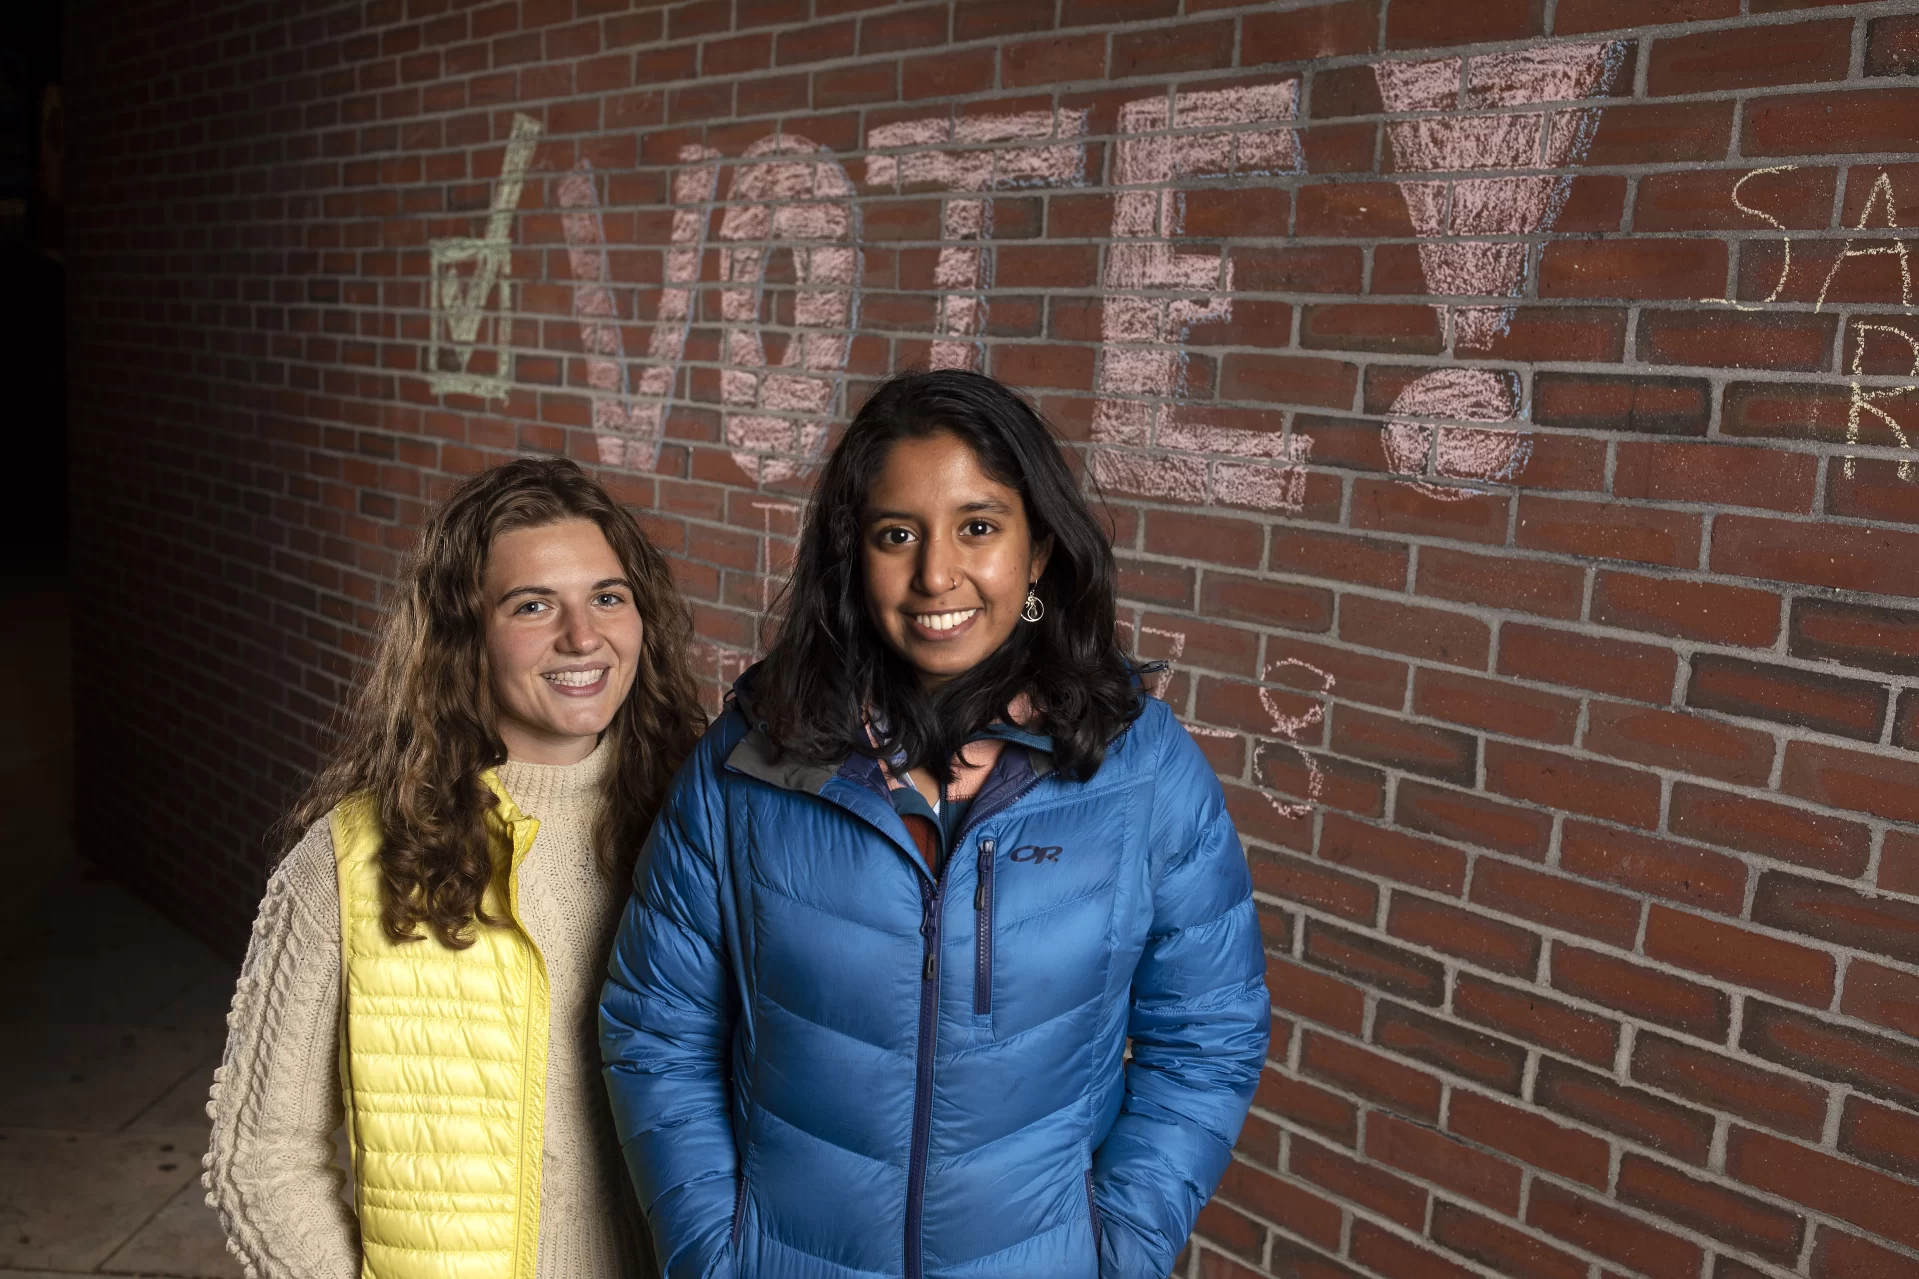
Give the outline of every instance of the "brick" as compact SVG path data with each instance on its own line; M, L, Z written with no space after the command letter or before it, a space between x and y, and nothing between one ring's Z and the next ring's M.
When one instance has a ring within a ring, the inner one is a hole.
M1641 180L1634 209L1633 227L1641 232L1750 230L1765 224L1737 207L1733 198L1737 186L1740 203L1763 212L1787 228L1821 230L1829 227L1837 173L1832 167L1802 167L1783 172L1759 172L1743 167L1735 169L1701 169L1650 173ZM1708 295L1718 296L1717 286Z
M1550 837L1551 819L1548 814L1510 805L1477 794L1440 788L1405 778L1398 786L1393 821L1408 828L1536 860L1542 860Z
M1510 1216L1518 1212L1521 1177L1520 1167L1503 1159L1489 1156L1438 1131L1381 1113L1367 1119L1365 1154L1409 1174L1448 1189Z
M1445 984L1444 967L1437 962L1377 939L1316 921L1308 921L1303 957L1310 963L1330 969L1365 986L1436 1007L1444 1000Z
M1684 103L1651 103L1608 106L1601 114L1599 125L1585 158L1586 164L1598 166L1699 163L1726 159L1731 143L1734 103L1697 101Z
M1868 25L1866 46L1865 71L1868 76L1901 76L1919 73L1919 18L1912 15L1896 15L1872 20Z
M1670 650L1614 639L1512 622L1502 628L1498 666L1499 674L1542 682L1567 685L1644 701L1663 703L1669 701L1677 664Z
M1705 436L1711 417L1711 386L1702 379L1551 372L1540 372L1534 380L1534 416L1539 425L1564 429L1631 432L1664 436Z
M1870 840L1870 830L1856 823L1765 800L1680 782L1674 785L1668 827L1677 835L1840 875L1857 876L1866 869Z
M1547 498L1529 494L1521 498L1516 537L1517 545L1531 549L1642 562L1680 568L1697 567L1703 522L1695 514L1614 503Z
M1919 676L1919 610L1877 607L1801 596L1792 601L1787 650L1795 657L1829 660L1846 666L1905 676Z
M1655 577L1607 568L1595 574L1591 619L1600 624L1711 643L1757 647L1770 647L1779 632L1780 598L1769 592L1708 580Z
M1323 676L1333 677L1341 699L1397 708L1403 704L1408 671L1404 663L1318 644L1292 635L1270 634L1266 636L1267 681L1317 693L1323 685Z
M1724 1040L1730 1026L1730 1000L1723 991L1667 974L1663 971L1581 948L1556 942L1551 955L1553 988L1636 1017L1707 1039Z
M1345 1098L1308 1082L1278 1073L1269 1066L1262 1074L1254 1105L1348 1146L1356 1145L1358 1130L1358 1108Z
M1894 152L1919 149L1919 89L1892 88L1811 94L1776 95L1746 100L1741 126L1741 150L1747 156L1780 156Z
M1268 988L1273 1007L1348 1033L1358 1034L1363 1023L1364 1009L1364 991L1348 983L1274 955L1267 955Z
M1643 1223L1607 1205L1542 1182L1533 1188L1526 1216L1528 1224L1656 1279L1695 1279L1702 1260L1701 1250L1694 1244Z
M1877 884L1883 890L1919 897L1919 832L1900 831L1895 829L1886 832Z
M1738 0L1562 0L1555 13L1554 33L1561 35L1621 30L1644 25L1658 25L1737 17L1740 11Z
M1358 246L1300 245L1233 245L1230 250L1235 287L1251 292L1360 293L1364 262ZM1309 10L1275 15L1249 14L1244 21L1248 27L1261 16L1288 17L1320 11Z
M1802 1080L1765 1070L1719 1052L1709 1051L1643 1030L1635 1038L1631 1067L1632 1079L1713 1109L1724 1111L1788 1134L1816 1141L1823 1131L1827 1107L1827 1090Z
M1781 787L1783 792L1829 806L1861 811L1899 822L1919 823L1919 761L1881 757L1818 743L1795 741L1787 744Z
M1919 691L1908 689L1899 694L1895 708L1891 739L1893 745L1909 751L1919 751Z
M1320 857L1336 865L1457 896L1464 887L1466 856L1454 849L1387 828L1366 825L1336 813L1327 813L1323 819L1319 848Z
M1254 747L1253 770L1257 783L1300 800L1315 795L1319 804L1368 816L1380 816L1384 810L1385 774L1333 756L1313 755L1283 743L1261 742ZM1309 759L1313 770L1306 768Z
M1340 601L1340 637L1347 642L1453 665L1484 669L1490 647L1490 631L1484 622L1463 613L1449 612L1349 594Z
M1349 1254L1353 1260L1388 1279L1474 1279L1474 1273L1438 1254L1362 1219L1355 1218Z
M1787 371L1816 371L1830 367L1835 319L1829 316L1797 313L1754 314L1714 310L1665 310L1649 308L1642 313L1638 328L1636 358L1646 363Z
M1789 383L1733 383L1726 388L1722 413L1722 432L1730 437L1843 442L1847 436L1851 397L1845 387ZM1878 418L1862 413L1859 443L1894 444L1897 438L1889 430L1881 431ZM1876 400L1877 406L1903 421L1908 408L1904 400Z
M1265 545L1265 528L1255 522L1192 513L1154 510L1146 513L1144 548L1154 554L1189 559L1241 568L1257 569L1263 560Z
M1296 1138L1292 1143L1287 1171L1410 1229L1418 1229L1424 1220L1427 1192L1412 1183L1390 1173L1308 1140Z
M1506 681L1422 667L1415 680L1414 713L1509 735L1560 744L1572 744L1580 707L1575 699L1512 685Z
M1817 1231L1817 1242L1813 1253L1811 1274L1816 1279L1919 1279L1919 1263L1904 1255L1898 1255L1872 1242L1840 1232L1822 1224Z
M1355 365L1329 358L1288 355L1229 354L1221 361L1220 394L1225 400L1311 406L1346 409L1351 408L1359 381Z
M1790 25L1724 29L1656 40L1647 59L1647 91L1654 96L1710 92L1844 80L1849 67L1853 23L1849 19L1806 22Z
M1888 711L1886 686L1770 664L1705 653L1694 656L1686 697L1687 706L1787 724L1866 741L1878 740Z
M1531 988L1514 988L1462 973L1457 979L1454 998L1454 1013L1467 1020L1594 1064L1611 1065L1618 1041L1618 1024L1600 1015L1576 1009Z
M1647 956L1729 982L1815 1007L1828 1006L1835 988L1835 960L1827 953L1757 933L1721 921L1706 919L1655 905L1650 908L1643 948Z
M1788 1264L1796 1262L1806 1225L1802 1215L1774 1207L1752 1197L1700 1179L1653 1160L1629 1153L1622 1158L1617 1195L1622 1203L1650 1212L1749 1252Z
M1919 489L1908 477L1912 464L1888 459L1848 459L1830 458L1827 464L1827 491L1825 508L1828 513L1845 517L1919 525Z
M1243 66L1302 61L1370 52L1375 48L1378 29L1377 6L1374 0L1348 0L1344 2L1281 13L1253 12L1243 17L1240 38L1240 61Z
M1318 303L1301 308L1300 345L1307 349L1380 353L1437 355L1444 347L1443 335L1438 317L1430 306L1410 304Z
M1722 445L1679 443L1647 443L1624 441L1617 447L1613 491L1616 496L1634 499L1755 507L1792 513L1809 513L1818 474L1818 461L1813 455L1760 448L1729 448Z
M1704 849L1637 833L1568 819L1562 828L1559 868L1576 875L1608 882L1645 894L1734 916L1742 912L1747 875L1745 865L1738 859Z
M1361 479L1353 482L1352 523L1357 528L1496 544L1504 542L1509 510L1506 498L1480 494L1454 501L1435 498L1396 481Z
M1266 1234L1262 1227L1243 1215L1228 1208L1225 1203L1215 1201L1202 1206L1197 1226L1202 1235L1248 1258L1257 1259L1263 1251Z
M1657 825L1661 784L1655 774L1491 739L1484 746L1486 788L1492 792L1605 820L1652 829Z
M1580 616L1584 597L1584 571L1577 567L1548 561L1470 553L1443 547L1421 547L1417 575L1417 593L1453 601L1571 620Z
M1395 937L1463 958L1482 967L1526 979L1536 971L1540 947L1539 935L1443 903L1408 893L1395 892L1389 910L1387 931Z
M1870 896L1848 887L1778 871L1762 873L1752 907L1753 921L1908 963L1919 963L1919 903L1881 896Z
M1714 522L1710 566L1715 573L1787 581L1881 594L1919 596L1919 535L1884 529L1826 524L1808 525L1750 516L1727 515Z
M1448 1128L1464 1139L1499 1150L1527 1164L1604 1190L1609 1176L1609 1148L1604 1141L1517 1106L1466 1090L1453 1093L1448 1112Z
M1707 1162L1715 1122L1709 1114L1665 1100L1651 1093L1621 1085L1604 1076L1551 1059L1541 1059L1534 1094L1535 1101L1566 1116L1625 1137L1649 1148L1699 1166Z
M1405 583L1409 556L1406 545L1378 539L1347 536L1288 526L1275 526L1269 558L1272 570L1345 581L1392 590L1398 590Z
M1537 1239L1444 1199L1434 1205L1431 1233L1436 1242L1491 1269L1494 1273L1519 1279L1587 1279L1588 1264Z
M1881 1025L1914 1039L1919 1039L1919 977L1856 958L1848 967L1839 1010L1846 1015Z
M1909 1248L1919 1246L1919 1187L1771 1135L1735 1127L1728 1142L1727 1172L1738 1180L1844 1220Z
M1139 76L1221 68L1232 65L1235 23L1228 18L1134 31L1116 31L1113 36L1108 75L1115 77Z
M1327 868L1297 855L1249 849L1249 861L1255 886L1259 890L1357 922L1370 924L1377 916L1377 889L1368 881Z
M1242 1162L1229 1163L1217 1193L1220 1199L1327 1248L1338 1248L1341 1212L1336 1204L1286 1181L1271 1173Z
M1906 1043L1755 1000L1748 1003L1739 1044L1746 1052L1808 1075L1847 1084L1910 1109L1919 1110L1919 1058Z
M1847 1099L1840 1127L1838 1146L1842 1152L1885 1169L1908 1181L1919 1180L1919 1117L1854 1096Z
M1001 55L1001 74L1003 87L1013 88L1098 79L1106 73L1107 41L1103 33L1095 35L1061 36L1022 41L1004 46ZM973 6L970 0L967 5L958 7L961 15ZM1046 10L1032 9L1036 15L1045 15Z
M1588 728L1583 745L1587 750L1625 760L1747 785L1764 786L1768 781L1775 750L1774 740L1769 734L1680 713L1645 707L1595 701L1590 706Z
M1552 243L1542 257L1538 287L1541 298L1695 299L1720 294L1727 276L1727 245L1722 241L1702 239L1617 239L1601 240L1563 240Z
M1200 594L1201 612L1213 618L1313 632L1329 630L1332 622L1333 595L1323 588L1299 586L1218 572L1208 572L1202 584Z
M1374 1015L1372 1041L1381 1047L1500 1091L1515 1094L1519 1092L1527 1054L1522 1047L1409 1008L1381 1001Z
M1476 777L1478 739L1458 731L1410 722L1399 717L1340 705L1333 714L1330 744L1333 751L1401 771L1412 772L1460 785L1471 785Z
M1385 47L1392 49L1421 48L1522 38L1543 34L1543 3L1539 0L1489 0L1466 11L1446 0L1400 0L1389 12Z

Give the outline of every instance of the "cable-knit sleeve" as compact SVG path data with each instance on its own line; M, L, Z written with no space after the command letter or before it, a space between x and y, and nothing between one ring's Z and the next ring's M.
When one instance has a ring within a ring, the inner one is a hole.
M333 1135L341 1123L343 1107L338 1075L340 923L335 861L328 826L324 820L312 827L271 877L257 917L228 1018L229 1036L207 1108L213 1123L203 1182L228 1237L228 1246L251 1279L356 1279L360 1270L357 1220L341 1195L345 1177L336 1165Z

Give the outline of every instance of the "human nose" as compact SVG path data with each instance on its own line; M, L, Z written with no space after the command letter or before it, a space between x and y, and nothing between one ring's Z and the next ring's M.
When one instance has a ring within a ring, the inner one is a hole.
M958 552L949 539L934 533L922 540L916 573L915 588L922 596L935 597L944 594L957 583Z
M602 645L603 639L589 609L567 609L563 617L559 643L562 651L574 653L590 653Z

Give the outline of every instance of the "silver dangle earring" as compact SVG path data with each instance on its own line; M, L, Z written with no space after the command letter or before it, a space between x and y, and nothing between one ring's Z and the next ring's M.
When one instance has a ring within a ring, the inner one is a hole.
M1033 587L1030 587L1020 612L1021 619L1029 623L1036 623L1044 616L1045 608Z

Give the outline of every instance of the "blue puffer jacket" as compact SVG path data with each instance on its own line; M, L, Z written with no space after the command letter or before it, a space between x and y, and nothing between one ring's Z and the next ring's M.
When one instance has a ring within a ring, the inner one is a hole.
M1007 746L971 808L937 883L927 871L873 761L854 755L837 769L780 760L735 706L716 722L682 772L641 856L602 998L602 1046L617 1129L668 1279L1092 1279L1163 1279L1227 1164L1266 1054L1269 1015L1261 944L1246 863L1214 772L1165 704L1150 700L1092 779L1078 784L1055 774L1044 750Z

